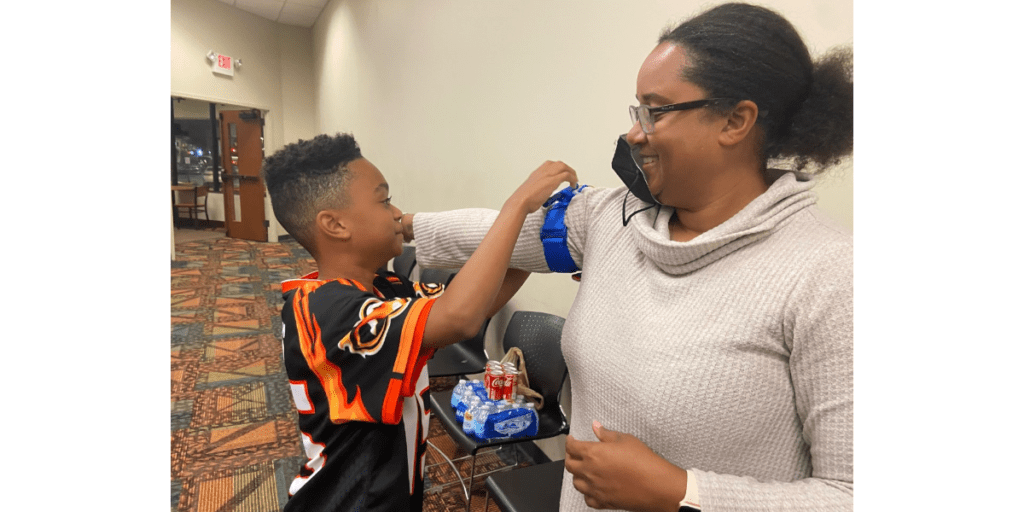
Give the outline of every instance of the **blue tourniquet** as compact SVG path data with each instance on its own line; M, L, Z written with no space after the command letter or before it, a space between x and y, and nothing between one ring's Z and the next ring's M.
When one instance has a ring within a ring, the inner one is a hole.
M580 185L576 188L567 187L554 195L545 202L543 206L550 207L547 211L540 235L544 250L546 261L550 270L554 272L565 273L571 273L579 270L572 258L567 245L567 228L564 221L566 209L573 197L581 192L587 185Z

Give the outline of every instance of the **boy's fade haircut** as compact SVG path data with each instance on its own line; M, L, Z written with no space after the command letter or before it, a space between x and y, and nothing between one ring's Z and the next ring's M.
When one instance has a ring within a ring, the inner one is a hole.
M312 255L316 257L313 226L317 213L326 209L345 207L349 200L347 188L352 176L345 164L362 157L359 146L352 134L339 134L332 136L321 134L310 140L301 140L287 145L264 160L262 170L264 181L270 195L273 212L284 229L290 234Z

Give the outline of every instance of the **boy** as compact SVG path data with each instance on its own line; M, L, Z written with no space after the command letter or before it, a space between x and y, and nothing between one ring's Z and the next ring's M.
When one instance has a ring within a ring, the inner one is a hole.
M422 507L422 471L429 412L427 408L428 374L423 368L435 349L474 336L488 317L498 310L526 280L526 272L506 271L516 239L527 214L538 209L563 180L576 185L575 171L560 162L545 162L508 199L481 245L448 286L413 283L393 273L377 274L377 270L403 251L402 212L390 203L389 186L380 171L363 157L353 136L338 134L287 145L264 162L263 173L276 217L287 231L315 258L319 271L283 284L283 351L307 461L291 485L285 511L420 511Z

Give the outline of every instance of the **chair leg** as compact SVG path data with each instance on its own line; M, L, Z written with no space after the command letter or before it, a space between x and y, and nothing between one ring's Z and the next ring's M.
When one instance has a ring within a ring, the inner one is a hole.
M471 503L472 497L472 489L473 481L475 477L475 467L476 455L474 454L472 461L471 470L471 474L469 479L468 490L468 494L466 508L466 512L470 512Z
M435 450L449 465L452 469L461 486L462 486L467 500L468 502L470 495L470 488L468 488L463 480L457 467L451 459L435 445L429 440L427 440L427 445ZM474 457L474 465L475 463L475 455Z

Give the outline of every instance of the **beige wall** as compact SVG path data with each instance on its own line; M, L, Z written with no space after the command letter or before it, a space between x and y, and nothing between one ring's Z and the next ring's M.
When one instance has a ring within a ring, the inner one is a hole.
M616 137L629 128L626 106L634 103L636 72L662 30L717 2L674 0L590 0L493 2L462 0L331 0L312 29L284 26L212 0L171 0L171 94L268 110L265 132L268 155L285 144L317 133L354 132L366 154L388 177L398 206L409 212L469 207L499 208L509 194L542 160L564 160L577 170L583 182L596 186L618 186L609 165ZM852 2L777 0L764 3L782 12L800 30L815 56L833 45L852 43ZM566 315L578 286L566 276L535 274L495 321L488 342L493 355L511 309L531 309ZM852 162L819 184L820 207L852 230ZM210 50L242 59L244 65L231 79L212 74L205 54ZM558 441L541 445L554 458L560 458L563 445ZM275 220L271 228L272 237L280 229Z
M368 158L380 168L390 182L396 204L405 211L431 211L467 207L498 208L529 172L546 159L564 160L576 169L582 181L599 187L620 185L609 166L616 137L630 128L626 106L634 103L637 70L662 30L717 2L674 0L525 0L500 2L457 0L408 0L404 1L332 0L313 28L315 103L319 132L353 132ZM781 0L764 2L780 11L800 30L815 56L833 45L852 43L852 2ZM509 309L531 309L566 315L578 286L568 276L533 275L512 302ZM852 170L842 170L819 186L822 209L852 230ZM551 456L560 458L561 443L547 443L542 446ZM494 336L488 342L494 355L498 341ZM507 321L507 310L492 325Z
M311 29L280 24L213 0L171 0L171 95L259 109L266 112L266 124L264 128L265 151L268 155L294 139L312 137L317 132L313 106L312 71L313 55ZM242 60L242 66L231 78L214 74L206 55L210 50ZM222 194L210 194L209 203L211 219L224 220ZM284 232L274 218L267 198L265 214L270 221L269 236L273 242Z

